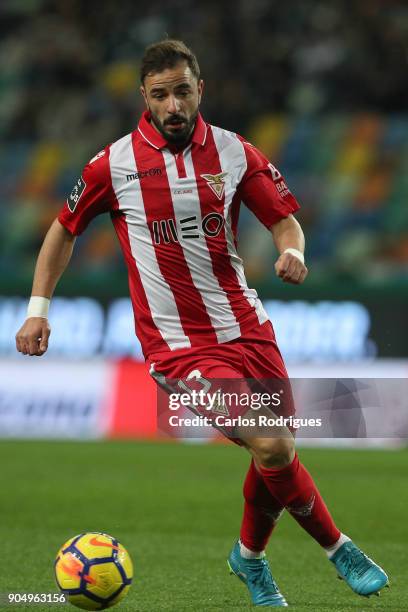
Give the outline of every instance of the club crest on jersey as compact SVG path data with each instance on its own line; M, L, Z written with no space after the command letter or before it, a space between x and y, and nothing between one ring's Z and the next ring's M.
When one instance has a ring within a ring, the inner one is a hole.
M228 174L227 172L223 172L218 174L212 175L214 174L203 174L199 175L207 182L207 184L220 201L223 196L225 188L225 181L223 180Z

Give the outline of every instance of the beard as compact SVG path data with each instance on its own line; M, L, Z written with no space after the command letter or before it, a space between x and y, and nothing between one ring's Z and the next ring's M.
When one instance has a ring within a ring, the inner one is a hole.
M199 111L198 108L189 120L183 114L174 114L163 122L161 122L157 116L150 109L151 119L155 126L162 135L170 144L179 145L183 145L187 143L193 131ZM177 125L177 127L172 130L171 125Z

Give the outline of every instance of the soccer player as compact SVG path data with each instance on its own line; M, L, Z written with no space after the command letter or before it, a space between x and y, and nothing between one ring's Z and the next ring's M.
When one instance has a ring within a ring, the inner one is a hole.
M270 231L279 254L274 271L285 282L301 284L308 273L304 260L304 235L293 215L300 207L279 172L256 148L234 133L205 123L199 111L204 85L195 55L180 41L167 40L148 46L141 64L141 93L147 107L136 129L99 152L86 166L59 215L50 228L39 253L26 320L16 336L17 350L24 354L41 356L47 349L49 336L48 307L57 282L69 261L76 238L96 215L109 211L127 266L137 334L155 380L186 379L191 375L209 379L287 379L287 374L271 325L256 292L247 286L242 263L236 249L236 232L240 203L244 203ZM282 607L288 605L273 579L265 554L266 545L280 515L285 508L323 549L339 574L355 592L363 596L375 593L388 584L387 574L337 528L312 478L295 453L293 435L284 427L264 437L244 435L236 441L251 453L251 462L244 483L244 511L240 535L228 558L229 569L247 585L254 605Z

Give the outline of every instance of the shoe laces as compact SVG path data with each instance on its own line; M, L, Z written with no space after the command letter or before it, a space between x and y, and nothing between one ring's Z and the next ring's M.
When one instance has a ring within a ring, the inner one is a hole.
M248 565L246 568L248 582L252 583L254 585L259 586L266 590L271 594L279 593L279 590L271 574L268 562L266 559L259 559L259 563Z
M343 571L346 577L353 575L357 577L357 578L361 578L370 566L368 557L359 549L354 547L352 548L347 548L343 557L341 561Z

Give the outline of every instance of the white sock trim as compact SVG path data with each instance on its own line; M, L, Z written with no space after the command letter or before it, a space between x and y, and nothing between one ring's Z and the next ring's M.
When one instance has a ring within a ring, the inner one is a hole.
M264 550L259 552L253 551L249 549L239 540L240 552L241 556L246 559L259 559L265 557L265 552Z
M324 547L324 549L329 559L331 558L344 543L351 540L349 537L342 533L336 543L329 547Z

